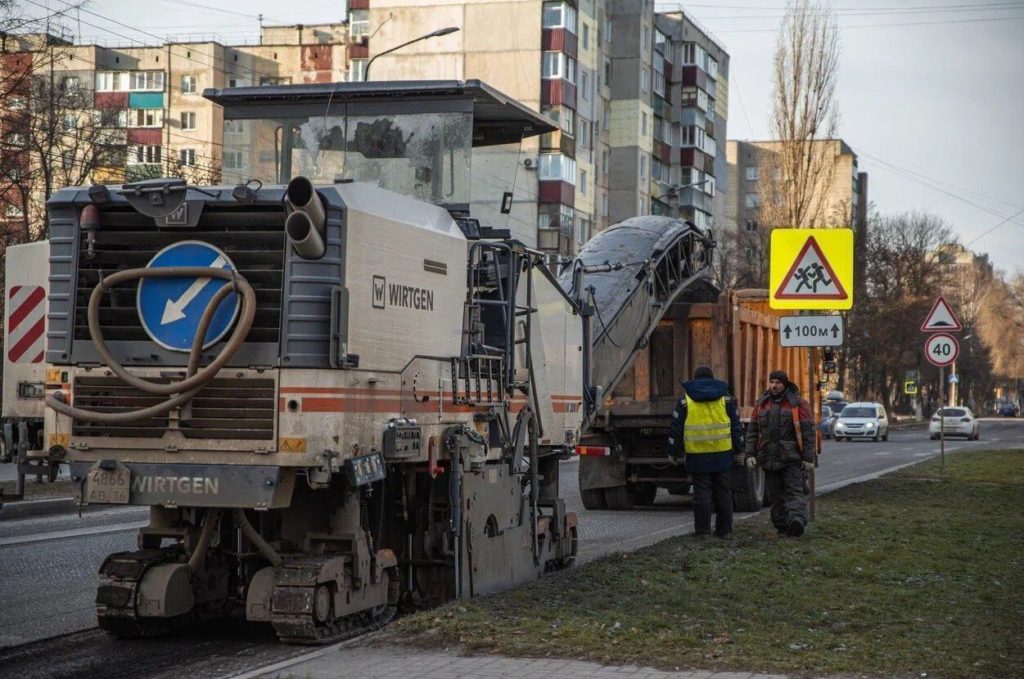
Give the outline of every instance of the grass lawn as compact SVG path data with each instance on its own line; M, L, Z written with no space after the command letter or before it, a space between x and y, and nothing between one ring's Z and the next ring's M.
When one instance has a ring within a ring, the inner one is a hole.
M994 452L962 452L948 458L945 472L932 460L871 482L848 487L818 499L818 520L801 539L776 539L765 514L738 523L732 542L674 538L634 553L620 553L499 595L456 603L397 621L387 638L431 646L458 645L469 651L540 657L553 656L666 668L779 672L798 676L849 673L873 676L1024 677L1024 450Z

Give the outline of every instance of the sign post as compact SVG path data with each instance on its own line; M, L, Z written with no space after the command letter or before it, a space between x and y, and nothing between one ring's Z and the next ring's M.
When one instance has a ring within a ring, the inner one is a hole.
M771 234L769 285L769 308L797 310L801 315L784 317L779 319L780 343L782 347L809 347L808 370L810 384L815 385L818 348L843 345L843 317L828 315L806 315L806 311L851 309L853 301L853 230L845 228L804 229L774 229ZM809 476L810 492L810 519L815 520L815 475L813 471ZM813 397L812 414L816 426L820 413L821 391ZM816 468L821 448L818 428L816 427L814 464Z
M937 332L928 337L925 344L925 354L928 361L939 368L940 398L939 418L940 422L940 465L943 472L945 467L944 444L944 429L946 389L945 368L955 362L959 352L959 345L955 337L943 332Z

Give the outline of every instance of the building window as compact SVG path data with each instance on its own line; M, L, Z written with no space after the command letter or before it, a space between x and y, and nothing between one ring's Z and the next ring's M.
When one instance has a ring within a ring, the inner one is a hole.
M603 124L603 129L608 130L610 129L610 106L606 105L603 110L603 119L602 126Z
M183 112L180 114L181 130L196 130L196 112ZM229 121L225 121L225 132L227 131L226 127Z
M197 92L198 76L194 75L183 75L181 78L181 90L182 94L193 94Z
M641 92L646 93L649 91L649 83L650 75L649 71L645 68L641 68L640 78L641 86Z
M588 173L584 170L580 170L579 188L581 195L587 195L587 185Z
M261 76L259 83L260 86L267 86L286 85L292 83L292 78L289 76Z
M591 228L591 220L580 217L578 221L578 228L577 239L580 244L584 243L589 240Z
M561 154L557 153L545 153L540 155L539 160L538 178L542 181L563 181L575 185L576 179L576 161Z
M654 61L654 81L653 86L654 92L660 96L664 97L666 92L665 87L664 64L664 59L660 56L655 56Z
M610 87L612 78L612 67L610 59L606 58L604 60L604 86Z
M543 5L542 18L542 27L548 29L563 28L574 34L577 32L577 14L576 9L565 2L545 2Z
M612 22L611 18L606 18L605 22L604 35L605 43L610 44L612 40Z
M134 112L134 127L160 127L163 123L163 109L136 109Z
M12 203L8 203L5 207L4 212L5 217L10 218L20 218L24 216L24 212L21 206Z
M580 72L580 91L581 95L584 100L589 100L589 84L588 73L584 72Z
M228 136L241 136L245 134L245 121L241 120L224 120L224 134Z
M196 165L196 152L194 148L179 149L179 159L181 166L190 167Z
M583 23L581 29L581 40L583 49L589 49L589 26L587 23Z
M228 87L232 88L239 87L243 87L248 85L248 81L245 79L237 77L233 77L228 79Z
M667 173L665 166L658 158L652 158L651 163L651 178L656 181L664 181Z
M749 219L745 221L745 230L749 232L756 231L758 228L758 220Z
M644 50L648 50L649 46L650 30L647 26L643 26L642 31L642 46Z
M641 179L646 178L647 162L647 156L642 154L639 160L639 175Z
M757 166L745 166L745 177L747 181L754 181L758 180L759 176L759 171Z
M760 204L760 200L758 194L753 192L746 192L744 198L744 203L746 208L757 208Z
M681 126L681 141L680 145L684 147L691 146L695 146L702 149L705 145L705 131L700 127L692 125Z
M261 150L259 153L259 163L271 163L275 160L273 151L265 150Z
M349 33L352 38L358 39L369 33L369 10L366 9L350 10L348 19L349 23Z
M76 76L65 76L62 81L62 87L65 92L77 92L80 87L80 79Z
M641 135L646 136L647 134L648 124L647 113L642 111L641 116Z
M365 79L366 65L368 60L364 59L352 59L349 63L349 69L347 77L349 82L361 82Z
M165 73L162 71L134 71L130 73L129 89L134 91L139 90L163 91L164 87L164 79Z
M578 127L577 134L577 142L581 148L586 148L589 146L590 128L591 123L587 121L583 121Z
M547 79L564 79L571 83L576 84L576 60L561 52L544 52L542 59L542 78Z
M132 146L128 157L128 164L153 164L162 162L162 150L160 146L141 145Z
M657 52L664 54L664 48L666 43L667 37L666 35L656 28L654 33L655 37L654 47Z
M242 151L230 150L224 150L223 155L223 166L225 170L239 170L243 168L243 155Z
M607 194L603 194L601 204L601 216L608 217L609 213L609 202Z

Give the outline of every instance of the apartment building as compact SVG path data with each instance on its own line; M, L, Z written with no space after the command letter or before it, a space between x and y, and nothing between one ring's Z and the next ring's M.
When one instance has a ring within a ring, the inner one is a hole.
M768 179L772 182L783 182L775 158L781 147L781 141L747 141L729 140L726 145L729 185L726 192L723 227L733 230L754 231L763 226L774 227L792 226L784 224L761 224L765 212L760 209L766 184L761 180ZM821 218L815 227L848 226L854 228L858 236L866 235L868 175L859 169L857 156L846 142L840 139L814 141L814 153L823 155L831 165L831 181L817 191L814 200L823 206Z
M728 54L710 35L682 13L656 14L652 0L497 0L453 1L425 6L398 0L350 0L349 26L365 22L366 56L372 61L370 79L479 79L551 117L560 130L528 141L511 177L515 186L513 209L506 225L515 236L556 256L572 256L593 233L630 216L655 213L684 217L706 227L714 223L716 183L725 172L724 159L719 160L715 141L725 139ZM459 28L458 32L436 38L416 39L444 27ZM353 54L353 70L361 67Z
M319 25L270 26L262 28L259 45L225 45L215 41L170 43L146 47L106 47L94 44L78 45L64 41L54 46L53 36L38 36L17 46L18 51L5 54L5 65L18 54L39 53L46 47L54 66L34 75L48 80L55 97L74 92L83 104L79 110L68 110L60 133L70 139L88 134L90 145L103 145L104 153L87 161L70 149L65 163L89 163L89 180L98 183L120 183L159 176L182 176L196 183L240 182L254 175L253 159L248 152L251 140L243 122L223 130L222 110L201 96L204 89L290 83L332 82L349 78L349 27L345 22ZM46 102L29 103L40 111Z

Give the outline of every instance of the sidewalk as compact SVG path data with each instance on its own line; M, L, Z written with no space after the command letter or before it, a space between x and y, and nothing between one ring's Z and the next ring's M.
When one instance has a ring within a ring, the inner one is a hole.
M502 677L515 677L519 679L602 679L616 677L632 679L786 679L786 675L737 672L667 671L635 666L604 666L597 663L559 659L510 658L499 656L460 656L444 651L429 651L394 645L390 646L369 645L361 639L332 646L239 676L233 679L279 678L312 679L334 679L342 675L347 679L460 679Z

